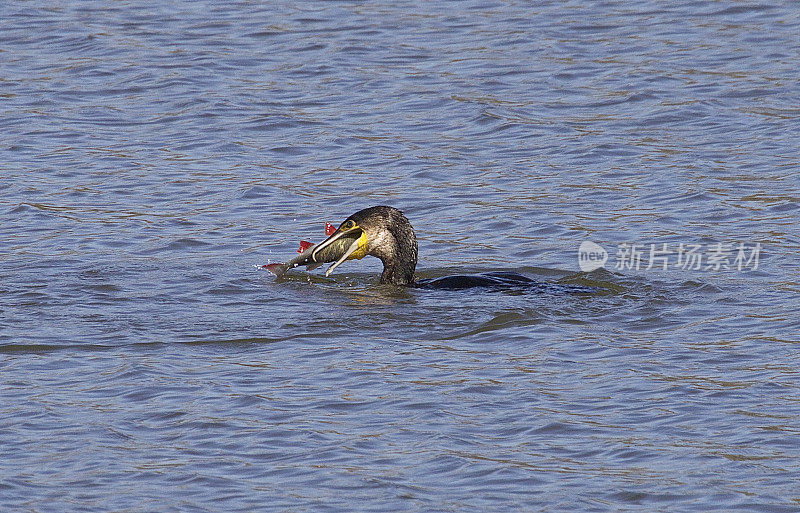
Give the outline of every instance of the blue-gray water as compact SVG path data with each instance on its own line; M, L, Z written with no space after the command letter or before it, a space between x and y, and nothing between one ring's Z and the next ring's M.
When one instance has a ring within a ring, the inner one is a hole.
M34 512L87 511L332 511L800 511L800 299L800 176L800 12L796 3L686 2L356 2L71 2L0 3L0 510ZM510 269L542 281L597 286L597 294L575 295L514 290L429 291L381 286L377 259L346 263L327 279L320 270L278 281L255 265L291 258L300 239L321 240L325 221L337 223L358 209L384 203L403 209L420 237L419 278ZM700 244L707 258L714 244L761 246L758 265L690 270L677 265L679 245ZM614 269L625 244L671 248L669 264ZM589 239L610 251L606 269L578 272L578 246Z

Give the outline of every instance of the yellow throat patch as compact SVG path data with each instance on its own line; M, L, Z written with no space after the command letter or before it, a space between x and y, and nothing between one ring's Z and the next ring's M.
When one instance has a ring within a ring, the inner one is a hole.
M366 235L362 230L362 234L358 240L358 246L356 250L352 254L348 256L347 260L356 259L360 259L364 258L367 254L367 248L368 240Z

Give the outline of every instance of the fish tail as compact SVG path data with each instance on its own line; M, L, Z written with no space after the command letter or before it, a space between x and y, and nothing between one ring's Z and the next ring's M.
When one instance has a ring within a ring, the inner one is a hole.
M281 263L273 263L260 266L275 275L279 277L285 274L288 269L288 265Z

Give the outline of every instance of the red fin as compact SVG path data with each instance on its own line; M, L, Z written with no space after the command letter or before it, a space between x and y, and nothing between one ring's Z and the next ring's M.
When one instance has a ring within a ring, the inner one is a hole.
M326 236L329 236L336 232L336 227L334 226L330 223L326 222L325 227L325 232Z
M297 251L298 253L302 253L306 250L313 244L307 241L301 241L300 243L300 247Z

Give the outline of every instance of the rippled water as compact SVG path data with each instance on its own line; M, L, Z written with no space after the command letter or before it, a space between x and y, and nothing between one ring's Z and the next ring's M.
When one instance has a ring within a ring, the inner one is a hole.
M799 263L800 16L794 3L760 5L731 2L652 3L504 2L145 3L135 2L0 3L0 495L3 511L800 511ZM321 240L325 224L377 203L400 207L412 221L420 241L419 278L509 269L544 282L595 286L596 295L570 295L523 290L431 291L378 285L379 261L347 262L332 275L296 272L281 282L254 266L292 257L300 239ZM629 244L661 245L761 245L758 266L698 270L620 265ZM578 246L589 239L610 253L605 269L578 271Z

